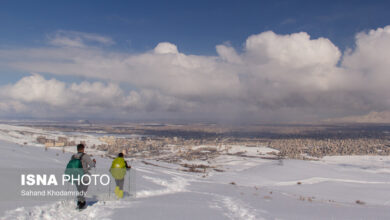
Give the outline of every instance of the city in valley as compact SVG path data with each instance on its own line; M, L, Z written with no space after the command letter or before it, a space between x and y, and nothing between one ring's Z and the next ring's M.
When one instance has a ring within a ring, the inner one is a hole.
M76 122L41 122L18 122L13 124L18 126L7 125L14 132L23 137L19 140L27 140L22 144L36 144L47 148L58 148L64 151L73 151L76 144L82 143L86 144L89 150L97 151L103 157L114 157L119 153L123 153L126 158L150 159L183 165L183 170L195 172L205 172L209 169L224 171L212 165L212 160L222 155L227 155L248 158L257 158L282 161L284 159L317 160L327 156L366 155L379 155L386 156L390 155L390 125L382 124L331 124L271 125L242 125L192 124L136 123L109 124L105 123L94 123L85 120ZM4 134L10 134L4 124L0 131Z

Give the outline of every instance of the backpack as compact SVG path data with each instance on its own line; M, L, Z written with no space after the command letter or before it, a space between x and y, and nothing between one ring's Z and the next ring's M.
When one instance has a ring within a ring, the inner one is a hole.
M82 158L84 155L84 153L83 152L79 159L71 159L68 163L65 170L65 174L70 176L70 178L69 183L70 181L73 185L74 182L78 183L77 179L79 179L81 182L81 178L84 174L84 172L82 164Z
M112 165L110 169L110 171L112 175L116 180L120 180L124 179L124 177L126 173L126 163L123 157L118 157L113 160Z

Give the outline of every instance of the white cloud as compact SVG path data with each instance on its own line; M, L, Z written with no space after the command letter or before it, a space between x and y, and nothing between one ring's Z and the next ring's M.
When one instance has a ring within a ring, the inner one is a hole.
M110 114L114 117L118 114L124 116L136 111L153 111L157 109L160 111L176 111L179 109L185 109L187 102L168 97L151 90L132 91L125 93L118 85L113 83L91 82L84 81L79 83L73 83L69 84L53 79L46 79L37 73L23 78L14 84L7 85L0 88L0 111L6 112L27 113L39 105L40 115L47 114L47 111L52 111L51 115L66 116L79 114L89 116L94 115L100 116L104 114Z
M64 96L65 92L65 84L54 79L46 80L38 74L33 75L28 77L25 77L18 81L16 84L7 86L1 90L6 93L8 97L18 101L22 101L27 103L31 102L35 102L48 103L52 105L59 106L63 105L67 102L67 98L68 97Z
M50 44L55 46L70 47L85 47L89 44L92 43L96 43L104 45L110 45L114 44L114 42L111 38L103 36L97 34L80 32L72 31L66 31L60 30L51 35L48 36Z
M342 66L349 71L351 75L353 74L355 78L354 81L362 89L370 89L370 87L376 87L376 89L382 89L389 90L390 76L389 71L390 67L390 63L388 60L390 48L390 26L386 26L386 27L357 34L356 39L356 48L353 50L349 50L343 59Z
M168 42L161 42L154 48L154 52L157 54L178 54L178 51L177 46Z
M249 55L261 59L267 59L263 62L276 62L281 65L296 68L308 66L321 65L334 66L338 61L341 55L339 50L329 39L322 38L311 40L309 35L304 32L296 33L289 35L278 35L271 31L269 31L256 35L250 36L246 41L245 48Z
M390 50L390 26L356 35L356 49L346 52L339 67L342 52L329 40L324 38L312 39L304 32L287 35L278 35L271 31L249 36L241 53L229 45L216 45L217 56L200 56L181 53L175 44L165 42L159 43L153 50L138 54L118 53L96 47L77 46L78 38L74 36L76 46L71 47L71 43L57 44L61 47L0 50L0 65L24 71L62 75L80 76L106 82L84 82L70 85L53 79L47 80L38 75L33 75L9 86L10 91L8 99L22 103L43 102L50 106L81 105L85 109L92 108L97 112L105 112L109 109L124 113L129 110L140 112L167 112L174 111L177 117L194 117L198 116L263 120L289 120L312 119L373 111L381 111L390 107L389 89L390 77L387 71L390 67L386 59ZM77 32L82 46L88 40L108 45L114 42L108 38L84 35ZM118 83L130 86L135 89L126 94ZM41 86L26 88L26 81L33 81ZM49 95L41 91L52 91ZM32 92L25 95L26 90Z
M234 48L230 47L231 46L221 45L217 45L216 48L218 54L221 58L223 60L232 63L242 63L242 59L241 58L237 53Z

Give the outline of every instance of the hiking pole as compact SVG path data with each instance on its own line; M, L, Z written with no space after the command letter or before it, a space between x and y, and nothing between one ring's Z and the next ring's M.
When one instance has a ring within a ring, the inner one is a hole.
M129 170L128 181L128 193L130 198L131 193L130 189L131 191L131 182L130 181L131 177L130 179L131 173L131 169Z
M109 189L108 193L108 197L110 200L111 188L111 179L110 177Z
M94 183L97 185L97 192L100 193L99 184ZM94 169L94 173L97 174L96 167L95 165Z
M134 167L134 171L132 167L131 177L132 176L130 180L131 180L132 189L133 193L132 191L133 195L133 198L136 199L136 171Z
M68 194L69 191L69 184L67 182L66 186L67 184L67 186L66 190ZM66 199L67 203L69 200L69 196L67 196Z

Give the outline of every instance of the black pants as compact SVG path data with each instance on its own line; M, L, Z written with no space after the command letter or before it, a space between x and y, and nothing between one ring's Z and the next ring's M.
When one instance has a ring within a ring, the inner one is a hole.
M116 185L117 186L121 189L119 190L123 190L124 183L124 179L119 179L121 180L115 179Z
M77 200L80 202L85 202L85 196L87 192L88 188L89 185L84 185L80 180L80 184L76 184L76 187L79 194L77 197ZM85 180L85 176L84 178L85 182L87 182L87 180Z

